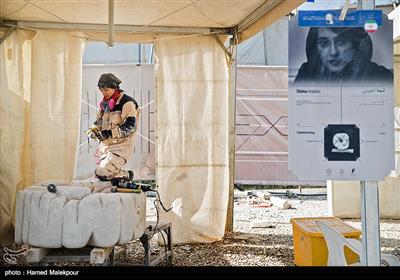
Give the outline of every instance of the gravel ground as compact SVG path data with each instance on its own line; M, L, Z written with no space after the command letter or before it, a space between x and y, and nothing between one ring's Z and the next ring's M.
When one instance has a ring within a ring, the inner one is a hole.
M315 196L311 197L299 196L289 200L293 208L283 210L275 206L263 208L254 207L247 204L246 200L242 201L236 200L234 210L234 231L226 234L222 240L209 244L187 244L175 245L173 249L173 266L295 266L294 257L291 218L300 217L311 217L328 216L328 207L326 196ZM381 247L383 253L390 253L400 257L400 220L381 219ZM118 261L140 263L143 259L143 249L139 242L134 242L127 246L127 257L121 257ZM155 219L154 213L153 198L149 198L148 209L148 219ZM347 223L361 230L361 224L360 219L342 219ZM261 228L251 228L251 222L255 220L265 220L266 224ZM151 245L154 252L163 250L164 246L159 246L155 237Z
M248 205L247 199L235 200L234 215L234 232L229 232L219 241L209 244L185 244L175 245L173 249L173 266L295 266L294 257L291 218L300 217L316 217L328 215L328 207L326 196L300 196L288 199L292 205L292 208L284 210L274 206L261 208ZM380 231L381 237L381 247L383 253L390 253L400 257L400 220L386 219L381 219ZM138 264L143 263L144 249L139 241L135 241L126 245L126 254L117 254L116 261L121 264ZM155 220L156 216L153 202L155 198L149 197L147 205L147 220ZM166 248L157 242L157 238L152 238L151 243L151 249L155 257L157 252ZM361 230L360 219L344 219L345 222ZM257 220L265 220L264 227L252 228L251 222ZM61 266L85 266L90 265L83 263L55 263ZM326 192L326 189L309 191L316 193ZM24 261L20 260L18 265L27 265ZM0 266L5 265L1 256ZM286 190L278 190L281 192Z

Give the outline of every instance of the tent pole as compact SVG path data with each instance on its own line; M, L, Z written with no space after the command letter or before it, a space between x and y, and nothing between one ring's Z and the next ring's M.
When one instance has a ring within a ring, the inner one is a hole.
M109 0L108 5L108 12L109 17L108 28L108 46L113 47L114 41L114 0Z
M232 30L231 28L216 28L194 27L179 27L157 26L124 25L120 24L113 24L114 32L124 32L142 34L154 33L159 34L191 35L196 34L200 35L203 34L231 34ZM109 28L108 24L79 23L51 22L29 21L20 21L2 20L0 23L1 26L15 26L19 28L23 28L35 30L36 29L50 29L73 30L84 31L107 32Z
M142 65L140 64L142 64L142 60L141 57L142 59L141 48L141 43L138 43L138 64Z
M234 190L235 168L235 128L236 106L236 87L237 65L237 51L238 37L236 33L230 40L231 56L229 60L229 85L228 108L228 116L229 134L228 138L229 160L229 195L227 213L225 232L233 231L233 224L234 202Z

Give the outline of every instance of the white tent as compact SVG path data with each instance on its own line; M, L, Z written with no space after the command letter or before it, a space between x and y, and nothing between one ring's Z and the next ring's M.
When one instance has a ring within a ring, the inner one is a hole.
M59 1L37 0L1 0L0 5L0 88L1 108L0 139L1 147L0 186L1 194L0 231L3 235L12 229L16 191L44 180L62 180L71 181L74 173L79 135L82 57L86 40L107 42L111 47L115 41L134 42L153 42L158 61L156 67L156 177L163 203L168 206L177 198L182 198L182 208L161 216L173 222L174 242L211 242L221 238L226 230L232 227L234 143L234 99L236 56L236 45L260 31L301 4L304 0L153 0L149 1L127 0L67 0ZM231 35L230 48L224 48L225 35Z

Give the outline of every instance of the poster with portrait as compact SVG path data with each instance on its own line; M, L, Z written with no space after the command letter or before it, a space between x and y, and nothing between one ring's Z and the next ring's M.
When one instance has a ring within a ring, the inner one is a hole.
M344 22L339 20L340 11L318 11L316 16L311 12L305 16L300 14L289 21L289 168L302 180L381 180L394 169L393 57L392 23L381 13L379 20L361 19L349 13ZM304 24L304 19L309 19L314 22Z

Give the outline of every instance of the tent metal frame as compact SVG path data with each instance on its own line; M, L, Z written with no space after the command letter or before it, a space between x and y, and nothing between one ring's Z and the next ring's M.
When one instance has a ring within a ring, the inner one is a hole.
M275 8L284 2L284 0L275 0L273 1L266 1L262 4L253 12L240 22L237 27L238 31L239 32L240 32L246 29L250 26L255 23Z
M199 34L221 34L232 35L236 32L234 28L215 28L193 27L184 27L162 26L151 26L129 25L122 25L116 24L114 27L114 32L121 32L143 34L180 34L184 35ZM0 20L0 25L11 27L31 29L54 29L78 31L108 32L109 28L109 24L95 24L73 23L48 22L34 21L22 21Z
M11 36L11 33L18 27L12 26L5 32L5 34L4 35L0 37L0 45L10 34Z

